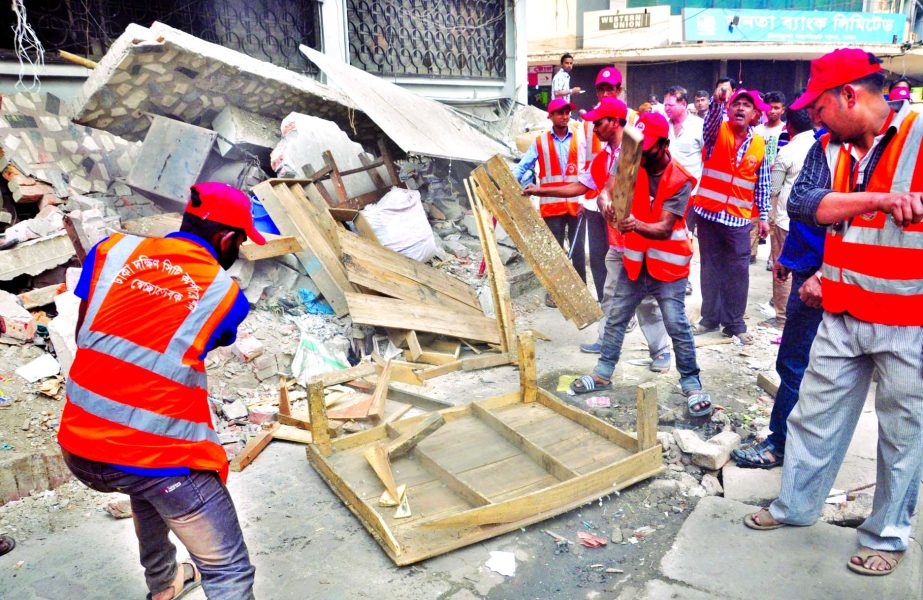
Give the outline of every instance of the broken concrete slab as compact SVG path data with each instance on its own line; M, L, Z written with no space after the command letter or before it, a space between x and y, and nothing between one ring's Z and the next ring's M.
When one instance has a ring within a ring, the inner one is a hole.
M74 248L66 233L62 231L52 236L27 241L9 249L0 251L0 281L7 281L24 274L31 275L36 275L67 262L75 255Z
M218 134L217 148L220 155L229 158L246 158L250 155L263 156L268 156L272 150L279 142L281 137L279 124L277 120L240 109L234 106L227 106L218 115L212 123L212 129Z
M889 598L919 598L923 566L923 555L919 544L913 543L900 567L888 577L864 577L847 571L846 562L857 546L855 530L821 523L808 527L787 527L770 531L756 531L746 528L742 522L743 517L759 508L719 497L709 497L701 500L681 529L672 548L661 561L661 571L668 578L712 594L740 600L752 600L755 590L761 590L767 597L806 600ZM760 557L759 568L742 568L741 563L728 557L753 555L758 548Z
M344 92L405 152L443 158L482 162L497 154L510 157L511 150L472 127L448 106L425 97L303 45L299 49L313 62Z
M355 132L360 141L372 144L381 136L380 131L347 96L310 78L195 37L156 21L149 29L132 23L112 45L88 78L73 105L72 112L77 122L108 131L132 141L142 140L149 126L147 120L137 118L138 111L161 115L202 127L211 127L215 119L226 106L234 106L245 111L280 121L292 111L312 114L335 121L343 127Z
M706 469L713 471L719 470L729 461L731 452L735 448L739 447L741 440L740 436L736 433L732 431L724 431L708 439L704 444L697 445L693 448L692 455L692 459L693 463Z
M17 296L0 289L0 328L6 336L23 341L31 341L35 334L37 324L32 314L21 305Z

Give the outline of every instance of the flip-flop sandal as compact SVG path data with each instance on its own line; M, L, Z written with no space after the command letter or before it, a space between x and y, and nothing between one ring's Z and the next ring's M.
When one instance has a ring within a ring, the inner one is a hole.
M190 560L185 560L178 563L176 575L172 584L172 588L174 592L173 600L178 600L197 588L201 585L201 574L195 563ZM193 574L191 578L186 578L186 571L184 565L191 565L193 570ZM152 593L147 593L147 600L152 600Z
M848 568L854 572L864 575L871 576L882 576L891 574L896 568L904 557L905 552L892 552L862 547L857 553L853 555L847 563ZM872 557L879 557L889 565L889 569L885 570L875 570L865 567L866 561ZM853 557L859 557L862 561L862 565L857 565L852 562Z
M731 456L738 466L744 468L751 468L768 469L783 465L784 457L783 453L770 442L766 440L749 448L741 449L736 449L731 452ZM771 453L773 457L771 460L766 453Z
M764 525L757 522L754 517L760 514L765 510L768 514L768 509L764 508L757 512L746 515L743 520L744 524L749 528L756 530L765 531L777 529L787 525L783 523L777 523L770 525Z
M714 408L711 402L709 394L701 390L692 390L686 393L687 399L687 409L691 417L700 417L709 415L713 412ZM701 408L696 411L693 407L699 404Z
M584 394L596 391L608 390L612 388L612 384L611 381L604 383L597 382L592 375L584 375L572 382L569 390L574 394Z

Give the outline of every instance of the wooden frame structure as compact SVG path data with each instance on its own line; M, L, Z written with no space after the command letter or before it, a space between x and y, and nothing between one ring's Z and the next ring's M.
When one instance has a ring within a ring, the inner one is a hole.
M332 197L323 185L318 185L319 192L324 199L331 207L338 208L361 209L366 205L377 201L393 187L404 187L399 178L398 172L386 144L383 140L379 140L378 146L381 158L375 159L364 153L359 155L359 159L364 166L343 171L339 170L332 153L328 150L322 154L326 166L308 176L309 180L318 183L330 179L336 198ZM365 172L375 185L375 190L353 197L348 196L344 182L344 177L357 175ZM389 181L385 181L377 171L378 167L385 167Z
M520 389L511 393L392 423L331 441L326 434L315 434L314 443L307 448L307 459L398 565L410 564L547 519L662 472L662 447L656 441L656 396L652 388L638 389L638 434L629 434L561 401L535 384L534 344L530 334L519 338L521 373ZM325 419L321 384L315 385L309 394L313 424L321 425ZM314 430L327 431L322 425Z

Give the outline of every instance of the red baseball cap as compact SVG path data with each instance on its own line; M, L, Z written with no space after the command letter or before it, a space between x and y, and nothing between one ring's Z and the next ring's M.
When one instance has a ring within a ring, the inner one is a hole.
M616 68L611 66L604 68L599 72L595 81L595 86L598 86L603 83L607 83L616 87L622 84L622 73Z
M227 184L216 182L195 183L190 189L190 199L187 203L185 212L203 219L219 223L243 230L246 234L248 239L259 245L264 245L266 241L262 234L255 229L251 212L251 203L246 194ZM193 206L197 196L197 205Z
M648 112L640 115L635 127L643 133L643 139L642 150L649 150L659 139L669 139L669 125L665 117L659 113Z
M888 101L905 100L911 100L911 94L909 89L904 87L898 87L893 89L892 89L888 96Z
M760 111L767 111L771 109L769 105L763 101L758 90L748 90L741 88L736 91L731 97L728 102L729 107L739 96L747 96L753 103L755 108Z
M627 118L627 107L624 102L612 97L604 97L590 110L583 115L584 121L595 121L605 117L624 119Z
M566 108L571 111L575 110L576 106L572 103L563 98L556 98L549 103L548 108L548 116L550 117L553 112Z
M856 80L877 72L881 70L881 61L873 54L860 49L852 48L840 48L817 59L811 61L810 74L806 91L789 106L794 110L801 109L811 104L823 93L829 90Z

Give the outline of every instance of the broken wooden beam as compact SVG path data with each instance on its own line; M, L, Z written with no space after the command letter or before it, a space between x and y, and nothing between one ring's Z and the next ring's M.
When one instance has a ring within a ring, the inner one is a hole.
M636 420L638 443L637 451L641 452L658 444L657 437L658 410L656 382L646 382L637 386L636 399L637 405Z
M387 452L390 458L398 458L403 456L410 452L420 441L438 429L445 424L445 418L439 413L432 413L424 420L417 424L407 431L402 434L387 445Z
M239 472L246 468L263 450L272 441L274 432L280 427L279 423L273 423L269 428L261 430L256 436L250 438L242 450L234 458L229 465L230 471Z
M768 373L759 373L757 377L757 385L775 399L780 386L780 379L777 373L773 371Z

